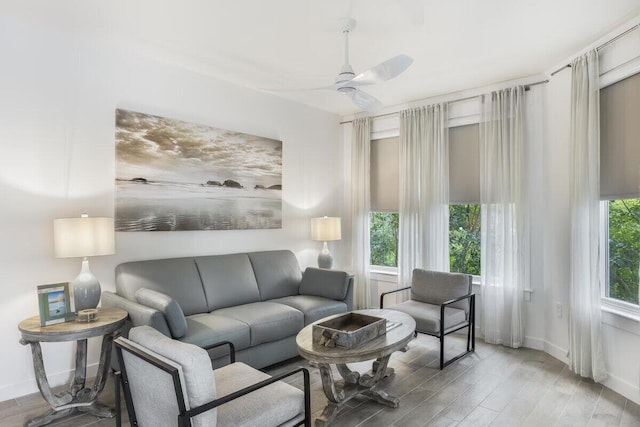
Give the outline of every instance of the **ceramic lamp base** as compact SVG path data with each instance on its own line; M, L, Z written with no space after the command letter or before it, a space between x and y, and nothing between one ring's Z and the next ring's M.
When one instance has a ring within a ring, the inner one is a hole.
M81 310L96 308L99 302L101 294L101 289L98 279L90 272L88 260L85 258L82 263L82 268L80 273L71 283L74 295L75 311L77 312Z
M327 242L324 242L323 250L322 250L318 256L318 267L320 268L331 269L333 265L333 258L331 254L328 249Z

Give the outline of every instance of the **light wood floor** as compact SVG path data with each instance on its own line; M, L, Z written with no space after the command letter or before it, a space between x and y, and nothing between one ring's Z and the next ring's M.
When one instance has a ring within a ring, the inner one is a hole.
M538 426L640 426L640 406L605 387L571 373L564 364L543 352L527 349L515 350L477 342L477 352L453 364L441 371L437 369L437 339L420 335L410 343L409 352L393 354L390 365L396 369L396 374L384 380L384 386L389 393L400 397L400 407L395 409L383 407L365 398L356 398L350 401L332 425L338 426ZM0 403L0 427L22 426L25 420L45 410L47 405L38 393ZM100 419L86 415L78 415L52 424L58 426L116 426L113 419ZM317 416L328 402L323 394L318 370L311 366L312 400L312 412ZM301 366L310 368L304 359L294 359L266 370L274 374ZM113 385L109 382L100 399L105 404L113 405ZM451 354L464 343L456 337L452 343ZM301 378L292 377L288 382L299 387L303 384ZM369 366L360 364L351 368L366 370ZM130 426L125 412L123 425Z

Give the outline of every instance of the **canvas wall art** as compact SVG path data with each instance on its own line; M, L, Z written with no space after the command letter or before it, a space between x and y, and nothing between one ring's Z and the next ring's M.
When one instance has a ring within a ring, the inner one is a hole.
M282 228L282 141L121 109L116 109L116 231L244 230Z

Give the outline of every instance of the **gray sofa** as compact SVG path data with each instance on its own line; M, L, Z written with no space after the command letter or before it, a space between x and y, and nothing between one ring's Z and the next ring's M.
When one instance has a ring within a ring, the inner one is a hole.
M323 317L352 310L353 280L347 273L341 271L307 268L303 274L294 253L283 250L223 255L138 261L121 264L116 268L116 293L105 291L102 295L102 307L120 307L129 313L128 327L148 325L175 339L203 347L222 341L231 341L235 346L237 359L256 368L265 367L298 355L294 337L303 327ZM212 354L214 359L223 355Z

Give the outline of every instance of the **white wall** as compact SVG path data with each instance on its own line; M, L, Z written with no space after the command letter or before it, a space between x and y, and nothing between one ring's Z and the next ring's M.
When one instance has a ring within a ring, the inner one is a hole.
M566 362L568 347L568 320L570 269L570 242L569 171L570 165L569 148L571 72L568 67L551 78L546 90L544 107L546 127L546 136L544 144L544 202L541 209L544 220L544 285L545 309L543 315L546 320L545 331L545 351ZM640 360L637 356L640 352L640 318L612 312L605 308L602 312L602 326L605 363L609 377L603 384L640 404ZM640 71L640 30L636 30L599 51L601 80L601 87ZM584 49L594 48L639 22L640 18L636 17L607 36ZM563 309L562 317L556 316L556 304L561 304Z
M18 321L37 314L36 285L71 280L79 273L80 259L57 259L53 258L52 223L54 218L78 215L84 211L93 216L114 216L114 125L116 108L124 108L283 140L283 228L278 230L124 233L116 233L116 255L91 259L91 267L105 290L114 290L114 266L124 261L155 258L286 248L295 251L302 267L315 264L320 243L309 241L309 217L324 215L342 215L343 175L341 136L338 117L249 89L233 86L198 73L155 60L151 54L140 55L108 38L99 39L74 28L59 29L22 18L3 16L0 20L0 144L2 151L0 158L0 285L3 290L0 300L0 401L36 391L30 349L19 344ZM53 384L62 384L69 378L75 343L43 344L46 369ZM344 258L340 242L331 242L337 265ZM89 364L96 365L98 340L92 338Z
M570 276L569 265L570 224L569 201L569 139L570 107L570 72L567 68L554 77L545 85L544 110L545 131L543 162L543 174L544 200L537 213L543 217L544 249L543 258L544 308L537 314L545 319L545 351L568 363L566 354L568 347L568 323L567 318L569 303L569 286ZM562 315L558 318L556 311L556 304L562 305Z
M568 68L552 78L546 89L545 114L547 130L544 148L544 177L545 199L540 211L544 218L544 292L545 302L544 313L540 313L546 319L545 330L545 351L568 364L568 320L570 273L570 241L571 237L569 195L569 161L570 103L571 74ZM640 360L637 356L640 352L640 319L632 319L603 310L603 320L602 325L604 354L606 367L609 377L604 384L634 401L640 403ZM562 316L558 317L556 310L556 304L562 304Z

